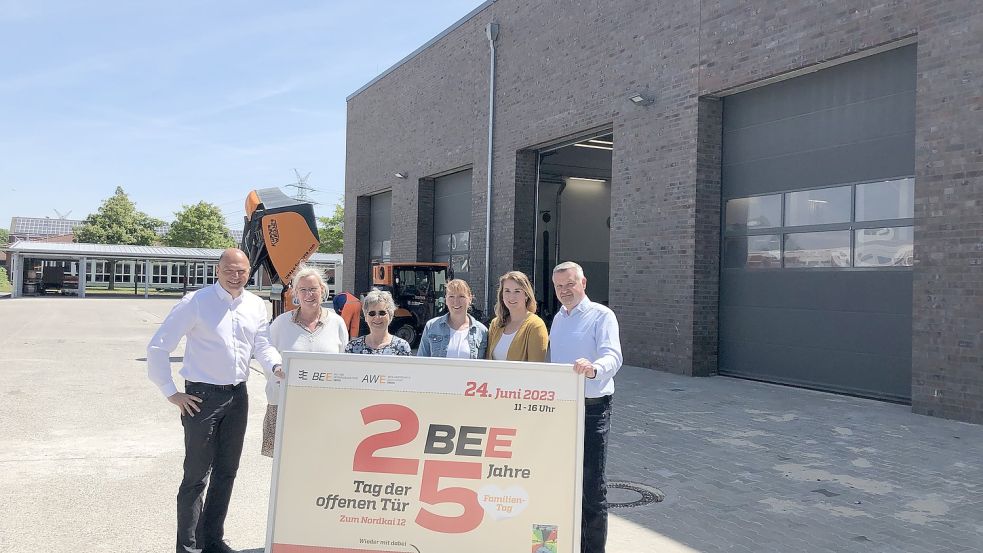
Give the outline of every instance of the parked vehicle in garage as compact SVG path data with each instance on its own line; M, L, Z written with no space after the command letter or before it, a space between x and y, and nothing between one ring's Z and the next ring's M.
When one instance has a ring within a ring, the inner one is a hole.
M390 333L404 339L412 346L416 346L425 324L430 319L441 314L446 310L444 294L447 281L453 277L447 263L415 262L417 263L381 263L372 266L372 287L391 292L396 306L396 312L390 327Z

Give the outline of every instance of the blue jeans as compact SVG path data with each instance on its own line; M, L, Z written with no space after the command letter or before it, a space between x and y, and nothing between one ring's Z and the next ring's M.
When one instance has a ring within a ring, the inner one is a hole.
M177 497L177 553L194 553L223 539L225 521L242 450L248 414L248 398L245 382L235 386L218 386L188 381L185 392L203 399L198 405L201 410L192 417L181 415L185 441L184 475Z
M582 512L581 553L604 553L607 533L607 513L605 465L608 436L613 396L607 396L598 400L589 399L590 403L585 405Z

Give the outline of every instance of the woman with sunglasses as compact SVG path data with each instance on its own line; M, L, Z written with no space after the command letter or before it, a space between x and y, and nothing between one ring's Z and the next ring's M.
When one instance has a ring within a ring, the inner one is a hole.
M509 271L499 278L495 311L496 316L489 325L489 339L486 359L541 362L545 361L549 341L547 328L543 320L535 314L537 305L531 283L527 276L519 271Z
M468 313L473 297L471 290L466 281L459 279L454 279L446 283L445 296L447 314L428 321L424 329L417 354L417 356L474 359L484 359L487 346L488 336L487 328Z
M397 355L408 356L412 354L410 346L406 341L389 333L389 327L395 311L394 300L388 291L372 290L366 296L362 303L363 313L369 328L369 334L351 340L345 348L345 353L366 354Z
M310 267L302 267L293 277L291 288L298 303L298 308L284 313L277 317L270 326L271 343L279 352L290 351L340 353L349 339L348 332L344 320L331 309L324 309L321 305L327 291L327 286L318 270ZM263 439L261 453L271 458L273 454L280 382L284 374L278 369L275 374L267 374L266 392L268 405L263 425Z

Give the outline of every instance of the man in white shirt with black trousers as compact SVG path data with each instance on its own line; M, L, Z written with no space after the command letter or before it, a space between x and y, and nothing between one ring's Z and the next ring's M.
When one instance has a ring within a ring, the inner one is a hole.
M180 410L185 442L184 476L177 497L177 529L176 552L181 553L228 553L233 551L224 541L224 524L241 455L248 414L248 396L246 388L250 359L254 356L267 371L275 371L281 363L281 356L270 344L266 302L245 289L250 267L247 256L240 249L230 248L222 253L218 266L218 282L187 295L173 308L151 340L147 349L148 375L166 398ZM185 380L185 392L179 392L173 382L169 357L184 336L187 337L183 366L179 373Z
M571 363L575 372L586 375L581 549L582 553L604 553L607 534L607 511L605 471L607 442L614 389L614 377L623 362L618 322L614 313L606 306L590 301L586 294L587 280L580 265L565 261L554 268L552 278L556 295L562 306L553 319L549 337L550 363Z

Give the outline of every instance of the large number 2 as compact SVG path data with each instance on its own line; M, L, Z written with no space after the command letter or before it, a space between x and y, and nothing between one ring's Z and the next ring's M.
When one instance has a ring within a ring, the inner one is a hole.
M392 420L400 424L396 430L372 435L364 439L356 449L353 460L353 471L397 474L418 474L419 460L415 459L390 457L378 457L374 455L377 450L407 444L417 437L419 429L419 421L414 411L405 406L393 404L378 404L363 408L361 412L363 423L367 424L382 420Z
M479 502L476 491L460 487L450 487L439 490L439 480L443 477L451 478L480 479L482 474L481 464L476 462L425 460L420 495L421 502L431 505L446 503L458 504L464 508L460 516L452 517L437 515L421 508L415 520L419 526L436 532L447 533L464 533L473 530L479 526L483 517L483 510Z

